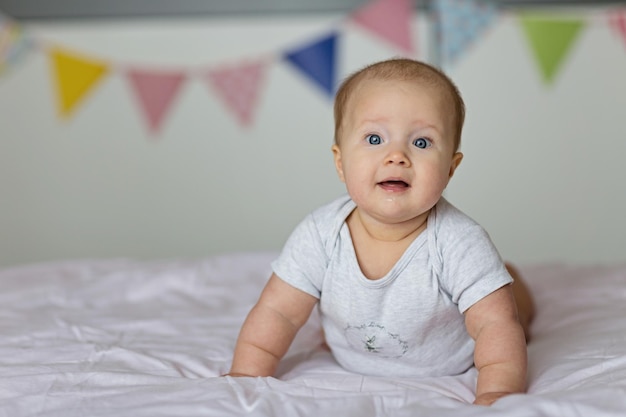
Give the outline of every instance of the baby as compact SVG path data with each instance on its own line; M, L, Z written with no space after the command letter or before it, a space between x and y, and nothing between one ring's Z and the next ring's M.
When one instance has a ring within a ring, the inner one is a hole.
M393 59L368 66L347 78L338 90L335 103L335 142L332 148L337 173L346 186L348 194L314 211L297 226L272 268L274 272L240 331L229 376L271 376L297 333L318 303L327 344L340 365L356 373L384 376L420 377L462 374L475 364L478 371L475 404L489 405L504 395L525 392L527 359L525 331L532 314L532 299L513 269L505 266L485 230L441 196L464 156L458 152L465 112L463 101L454 83L438 69L412 59Z

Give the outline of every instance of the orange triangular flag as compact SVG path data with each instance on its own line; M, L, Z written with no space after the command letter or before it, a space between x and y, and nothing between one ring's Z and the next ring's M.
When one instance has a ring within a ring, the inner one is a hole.
M72 52L55 47L49 51L49 57L51 61L53 73L57 89L57 102L60 116L67 117L71 114L75 107L97 83L105 75L109 72L109 66L105 62L88 58Z

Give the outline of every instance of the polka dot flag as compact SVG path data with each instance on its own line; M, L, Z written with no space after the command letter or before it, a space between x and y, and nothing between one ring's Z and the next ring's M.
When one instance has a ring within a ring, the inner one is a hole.
M253 121L255 109L259 100L260 91L264 83L265 74L268 63L266 60L260 59L252 61L246 61L240 64L223 66L209 70L206 78L209 85L213 88L224 104L237 118L243 127L247 127L251 126Z
M14 65L17 60L22 58L25 54L28 51L34 47L33 40L28 36L27 36L19 25L0 14L0 75Z
M494 20L497 16L497 10L494 3L489 1L473 0L438 0L433 3L437 34L437 38L442 66L454 64L466 50L484 31Z

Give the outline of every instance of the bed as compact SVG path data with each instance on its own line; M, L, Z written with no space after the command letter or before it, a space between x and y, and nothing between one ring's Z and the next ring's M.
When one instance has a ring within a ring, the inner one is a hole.
M418 380L361 376L341 369L320 345L319 318L315 313L298 335L277 373L277 378L241 378L219 377L228 371L235 341L242 322L270 273L269 264L276 252L236 252L195 260L142 261L127 259L65 261L0 269L0 416L151 416L390 416L587 416L602 417L626 415L626 266L571 266L560 264L518 265L536 297L537 309L529 351L529 393L506 397L489 408L471 405L476 374L473 369L462 375Z

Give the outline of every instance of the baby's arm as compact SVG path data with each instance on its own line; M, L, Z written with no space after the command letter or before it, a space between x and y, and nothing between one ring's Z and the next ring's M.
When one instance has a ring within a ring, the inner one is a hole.
M517 316L517 311L510 285L506 285L481 300L468 309L465 314L465 320L468 332L475 341L474 363L479 372L476 390L476 397L475 404L490 405L501 397L513 393L526 392L527 353L524 333Z
M289 285L273 273L257 303L249 313L240 332L235 349L233 361L229 376L273 376L279 362L287 351L298 331L307 320L318 300L314 297Z

